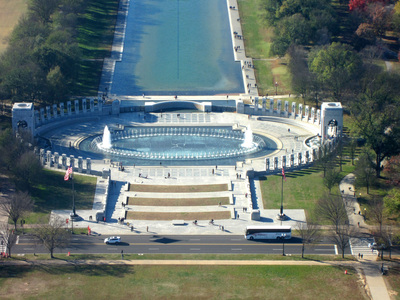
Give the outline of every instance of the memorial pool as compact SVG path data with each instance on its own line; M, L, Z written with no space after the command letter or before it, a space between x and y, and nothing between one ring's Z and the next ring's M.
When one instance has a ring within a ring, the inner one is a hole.
M226 0L204 0L200 1L178 0L143 0L141 1L131 1L127 17L126 31L122 61L116 63L111 86L111 93L118 95L206 95L244 93L244 88L240 64L234 61L233 49Z

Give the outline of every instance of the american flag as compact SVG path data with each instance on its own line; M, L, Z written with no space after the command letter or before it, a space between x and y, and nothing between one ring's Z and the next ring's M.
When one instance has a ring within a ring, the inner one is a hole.
M285 172L284 173L284 169L282 166L282 175L284 180L286 181Z
M65 181L68 181L70 177L70 173L71 175L73 171L72 167L68 167L68 169L66 171L64 178Z

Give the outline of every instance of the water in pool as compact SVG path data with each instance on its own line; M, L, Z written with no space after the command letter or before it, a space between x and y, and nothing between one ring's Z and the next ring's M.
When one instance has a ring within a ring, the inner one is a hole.
M140 95L144 94L161 95L208 95L244 92L240 63L234 61L233 49L226 0L143 0L130 2L122 61L116 63L111 92L118 95Z

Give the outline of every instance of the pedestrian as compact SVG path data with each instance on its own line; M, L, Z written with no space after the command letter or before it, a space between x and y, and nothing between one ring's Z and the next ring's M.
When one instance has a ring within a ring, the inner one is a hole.
M218 206L219 204L219 208L221 206L221 202L219 202Z
M358 255L359 259L361 256L361 254L359 252Z
M224 226L222 226L222 231L224 231Z
M246 211L245 210L244 206L242 209L242 212Z
M358 215L361 215L361 211L360 212L359 210Z
M237 219L241 218L240 217L238 213L237 215Z
M149 227L147 225L146 227L146 232L150 231L149 230Z
M221 224L220 226L219 224L219 230L223 229L222 228Z
M361 254L361 259L363 259L363 254Z
M214 175L214 171L215 172L213 168L212 170L212 174Z
M121 258L123 261L124 257L123 250L121 250Z
M358 222L358 227L360 227L360 222Z

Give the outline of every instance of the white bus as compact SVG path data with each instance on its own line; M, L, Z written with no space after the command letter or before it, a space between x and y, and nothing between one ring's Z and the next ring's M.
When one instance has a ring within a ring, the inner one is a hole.
M250 240L257 239L290 239L291 237L291 226L247 226L245 234L245 238Z

